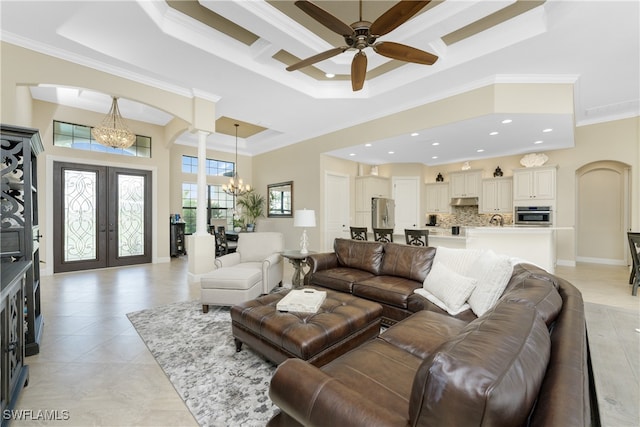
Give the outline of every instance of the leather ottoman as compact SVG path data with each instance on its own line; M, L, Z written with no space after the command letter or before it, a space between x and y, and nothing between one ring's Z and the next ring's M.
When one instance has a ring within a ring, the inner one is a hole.
M288 292L288 290L262 296L252 300L231 307L232 329L237 351L241 350L242 343L245 343L271 361L278 364L289 358L299 358L317 366L321 366L352 349L375 337L379 334L381 323L382 305L344 293L327 290L327 296L317 313L279 312L275 306Z

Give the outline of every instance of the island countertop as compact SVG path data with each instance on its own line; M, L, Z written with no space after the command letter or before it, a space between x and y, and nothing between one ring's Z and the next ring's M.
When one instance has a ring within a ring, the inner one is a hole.
M429 230L429 245L436 247L440 246L452 248L483 249L490 249L497 253L505 254L515 258L519 258L523 260L539 266L551 273L555 271L556 259L556 231L565 230L573 230L573 227L533 226L505 225L507 226L460 226L460 235L452 235L450 227L421 227L420 229ZM403 237L398 234L398 240Z

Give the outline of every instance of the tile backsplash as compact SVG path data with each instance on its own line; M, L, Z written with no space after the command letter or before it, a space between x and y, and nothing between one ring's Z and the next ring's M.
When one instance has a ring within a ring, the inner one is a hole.
M447 228L453 226L486 226L490 225L489 222L493 214L482 214L478 212L478 206L452 206L452 214L437 214L437 224L438 226ZM501 214L504 219L504 225L509 225L513 223L513 214Z

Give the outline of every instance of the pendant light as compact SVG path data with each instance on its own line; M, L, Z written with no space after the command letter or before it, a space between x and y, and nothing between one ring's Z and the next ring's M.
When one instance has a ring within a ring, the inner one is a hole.
M111 108L99 126L92 128L91 133L94 139L101 144L108 147L124 149L132 146L136 140L136 135L128 129L120 113L117 101L119 99L113 96Z
M244 185L242 178L239 177L237 173L238 165L238 151L237 147L238 143L238 130L239 124L234 124L235 128L235 162L233 175L230 179L229 183L222 186L222 190L227 194L232 195L235 197L240 196L250 191L251 189L249 184Z

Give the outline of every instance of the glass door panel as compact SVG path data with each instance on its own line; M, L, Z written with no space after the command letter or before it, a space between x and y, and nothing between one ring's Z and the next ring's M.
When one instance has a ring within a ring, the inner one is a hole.
M109 178L109 266L119 266L151 262L151 172L138 170L119 168L108 168Z
M97 199L97 188L98 174L94 171L64 170L64 177L65 188L64 195L64 201L63 226L66 231L64 235L64 262L97 260L97 213L96 209Z
M120 257L144 255L144 247L144 178L139 176L132 176L121 174L118 177L118 231L119 235L118 256Z

